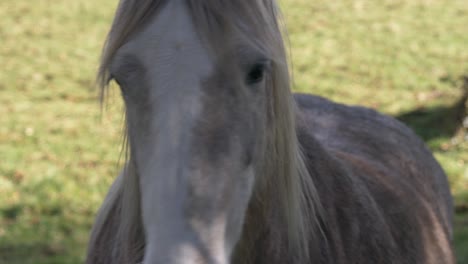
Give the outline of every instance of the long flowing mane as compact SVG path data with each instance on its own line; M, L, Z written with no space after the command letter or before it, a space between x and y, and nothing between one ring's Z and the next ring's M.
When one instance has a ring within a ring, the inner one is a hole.
M280 13L275 0L254 0L250 1L240 0L185 0L190 10L199 35L215 52L219 52L223 47L222 32L235 32L242 35L254 45L273 58L273 77L269 80L270 98L269 120L270 128L267 136L267 147L262 164L253 196L248 209L244 233L239 245L244 250L249 247L249 223L266 225L273 224L268 219L272 217L271 212L280 213L278 226L287 227L287 250L300 263L309 257L310 237L317 232L318 225L309 221L314 218L318 223L320 208L317 191L307 170L296 134L295 117L295 105L290 88L290 76L288 68L287 57L283 41L283 27ZM138 181L138 172L132 167L132 155L130 152L126 168L113 185L99 213L93 228L89 251L89 259L99 259L99 254L108 251L113 252L112 259L119 263L135 263L141 260L144 254L145 239L141 221L141 213L139 203L140 192ZM132 35L143 27L151 17L155 16L167 0L121 0L116 12L115 18L105 44L98 74L98 82L101 88L101 94L104 98L110 80L109 67L116 52ZM251 263L247 258L241 263Z

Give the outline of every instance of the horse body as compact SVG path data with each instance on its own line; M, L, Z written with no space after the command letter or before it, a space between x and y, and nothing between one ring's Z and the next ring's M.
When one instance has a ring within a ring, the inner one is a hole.
M372 110L360 107L351 107L334 103L322 98L308 95L295 95L298 106L298 136L306 158L309 172L316 184L323 210L320 224L323 234L310 244L317 248L310 248L314 254L308 263L399 263L455 263L451 248L452 232L452 200L445 174L421 140L405 126L392 118L380 114ZM245 242L255 249L238 253L244 255L252 254L249 258L250 262L241 261L232 263L296 263L287 252L284 242L285 232L284 227L276 226L273 220L270 225L246 224L246 232L259 232L256 241Z
M301 95L297 97L299 108L299 139L307 157L309 170L319 191L324 210L324 234L328 239L328 256L323 263L452 263L453 259L450 247L451 238L452 202L445 174L419 138L406 127L394 119L379 114L374 111L359 107L349 107L332 103L320 98Z
M100 70L103 89L111 79L118 80L126 106L129 157L126 167L111 188L96 219L89 245L87 263L203 264L365 263L409 263L434 264L454 262L451 246L452 234L452 202L446 176L425 146L408 128L393 119L364 108L339 105L318 97L303 95L292 96L289 87L289 77L276 4L273 0L146 0L142 1L122 0L105 48Z

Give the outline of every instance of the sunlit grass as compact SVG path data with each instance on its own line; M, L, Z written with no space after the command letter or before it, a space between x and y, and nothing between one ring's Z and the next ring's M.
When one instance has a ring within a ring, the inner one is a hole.
M27 1L1 0L0 5L0 164L0 263L79 263L83 261L88 234L94 215L117 171L121 144L122 111L118 91L114 90L102 115L93 81L101 47L112 18L117 1L65 0L43 0ZM412 126L426 141L448 174L458 205L468 204L468 142L464 139L466 131L461 128L455 105L462 95L461 77L468 74L468 35L465 30L468 23L468 4L465 0L441 1L382 1L360 0L354 1L292 0L283 2L285 18L289 29L296 90L325 96L344 103L365 105L398 117ZM459 214L456 219L457 227L456 242L460 263L468 262L468 214Z

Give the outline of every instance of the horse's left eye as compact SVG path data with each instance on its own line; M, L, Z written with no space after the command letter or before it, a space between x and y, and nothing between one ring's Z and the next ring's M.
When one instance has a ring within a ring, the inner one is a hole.
M269 64L269 62L265 60L266 61L261 61L256 63L252 65L247 74L246 81L247 84L250 85L256 84L261 82L264 78L265 72L266 71Z

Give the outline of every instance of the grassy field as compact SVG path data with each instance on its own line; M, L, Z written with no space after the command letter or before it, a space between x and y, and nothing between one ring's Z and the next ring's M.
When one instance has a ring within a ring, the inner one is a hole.
M102 114L98 103L96 90L93 83L101 47L117 1L70 0L39 0L31 1L1 0L0 6L0 263L79 263L83 261L88 234L94 215L118 169L123 115L118 91L114 89ZM289 31L296 90L325 96L341 102L369 106L394 116L409 124L426 141L448 174L457 206L455 246L460 263L468 263L468 130L462 126L462 118L467 115L463 94L463 76L468 76L468 2L464 0L388 0L382 1L364 0L346 1L306 0L289 0L282 3Z

